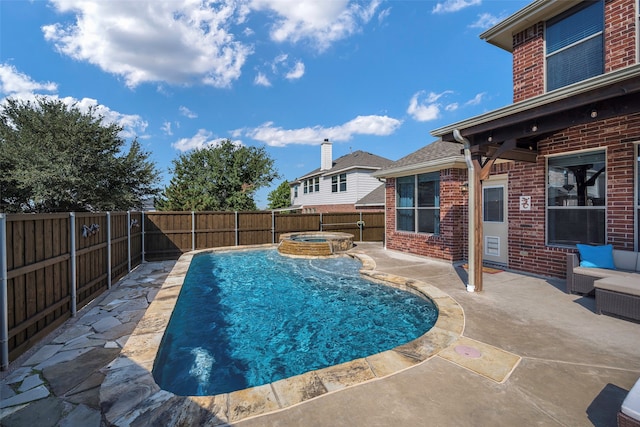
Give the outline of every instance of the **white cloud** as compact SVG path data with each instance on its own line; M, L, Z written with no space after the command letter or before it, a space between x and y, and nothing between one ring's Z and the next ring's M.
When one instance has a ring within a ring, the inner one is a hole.
M447 104L445 107L445 111L450 112L456 111L459 107L459 104L454 102L455 103Z
M289 80L293 80L301 78L304 75L305 71L305 65L301 61L297 61L293 68L285 75L285 78Z
M4 63L6 64L0 64L0 95L8 97L9 96L21 98L37 91L53 92L57 91L57 84L50 82L36 82L29 76L19 72L14 66Z
M198 117L198 115L190 110L190 109L184 106L180 106L179 109L180 114L181 114L186 117L192 119L194 119Z
M172 147L182 152L184 152L195 149L196 150L218 145L227 138L221 138L213 137L213 133L204 129L199 129L195 136L188 138L182 138L172 144ZM240 146L243 144L239 141L232 141L236 146Z
M161 130L167 135L172 136L173 134L172 130L172 126L171 122L164 122L162 126L161 125Z
M391 12L391 8L390 7L380 11L380 12L378 15L378 22L381 23L382 23L387 19Z
M419 91L413 95L409 103L409 106L407 112L414 120L422 122L430 121L438 119L440 115L441 104L437 102L442 96L453 93L450 91L445 91L439 94L431 92L426 95L426 99L420 102L420 97L424 95L426 91ZM454 104L448 104L451 106Z
M256 76L253 83L259 86L270 87L271 83L265 74L259 72Z
M478 19L473 23L468 26L471 28L487 29L494 26L505 19L507 15L502 15L498 17L494 16L489 13L483 13L478 15Z
M465 103L465 106L472 106L479 105L482 101L484 97L486 94L484 91L483 93L479 93L473 98Z
M243 131L244 135L253 139L275 147L283 147L292 144L319 145L326 138L336 142L342 142L350 140L355 135L368 135L385 136L394 133L402 123L402 121L386 116L381 116L371 115L369 116L359 116L352 120L341 125L333 127L326 127L318 126L295 129L284 129L280 127L275 127L273 122L267 122L256 128Z
M133 87L146 82L165 82L178 85L200 83L217 87L227 87L239 77L247 56L252 53L252 48L234 39L229 26L242 22L248 12L248 8L239 6L232 0L215 2L184 0L152 1L51 0L58 12L75 14L76 23L70 24L57 23L41 27L45 38L54 44L58 51L74 59L91 63L110 73L124 77L127 86Z
M468 7L481 4L483 0L447 0L441 3L437 3L433 8L432 13L436 14L443 13L449 13L456 12Z
M124 138L132 138L138 136L145 131L148 126L148 122L144 121L139 115L129 115L120 113L112 110L108 107L98 103L97 99L85 98L78 100L72 97L61 98L62 102L69 106L75 105L80 111L86 113L92 110L98 115L103 117L103 123L115 123L124 128L119 135Z
M363 6L356 2L351 3L347 0L320 1L316 0L252 0L250 6L255 10L268 10L278 17L271 30L271 39L278 42L286 42L296 43L304 40L309 41L321 51L325 50L333 43L359 31L362 24L366 24L374 15L380 3L380 0L374 0Z
M119 135L124 138L131 138L144 133L149 124L138 115L125 114L112 110L106 106L98 103L97 99L87 98L78 99L71 97L61 97L55 93L42 93L46 92L56 92L58 88L57 84L52 82L40 83L35 81L29 76L20 72L13 66L6 64L0 64L0 89L1 103L8 97L23 101L35 102L39 98L45 98L62 101L66 106L75 106L83 113L93 112L96 117L102 116L105 124L114 123L124 128Z

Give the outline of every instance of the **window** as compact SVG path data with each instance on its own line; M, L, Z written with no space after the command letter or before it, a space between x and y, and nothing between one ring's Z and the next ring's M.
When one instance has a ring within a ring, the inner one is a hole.
M339 191L344 193L347 189L346 177L346 173L342 173L344 174L336 175L332 176L332 192L335 193Z
M298 188L299 186L297 185L295 186L294 187L294 198L297 198L298 196Z
M315 192L313 191L319 192L319 177L308 179L304 181L304 194L311 193Z
M636 151L637 149L636 156L637 160L636 171L636 197L635 195L636 201L636 230L637 234L636 241L636 250L640 249L640 145L636 145Z
M398 178L396 181L396 212L397 230L413 232L439 234L440 218L440 208L439 210L440 198L439 194L440 188L440 176L439 172L416 175Z
M504 188L501 186L497 187L483 187L483 220L486 222L504 222Z
M551 91L604 73L604 42L603 38L604 18L604 1L598 1L586 1L547 22L546 29L546 66L547 90Z
M604 151L596 151L548 158L547 187L547 240L549 245L573 245L577 243L600 245L605 243L606 219L606 160Z

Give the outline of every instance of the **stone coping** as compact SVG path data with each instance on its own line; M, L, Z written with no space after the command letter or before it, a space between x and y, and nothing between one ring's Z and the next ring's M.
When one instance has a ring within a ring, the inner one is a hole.
M374 260L361 252L353 251L348 253L362 262L361 274L371 280L416 293L432 300L439 310L437 322L427 333L410 342L390 350L341 364L317 370L256 387L213 396L179 396L161 389L155 382L152 373L153 365L193 256L199 253L276 248L275 244L200 250L182 254L117 358L106 368L105 377L100 390L100 404L108 422L115 425L146 424L181 425L221 425L283 409L341 389L388 376L412 367L436 355L460 338L464 329L464 314L461 306L451 297L436 287L424 282L378 272Z

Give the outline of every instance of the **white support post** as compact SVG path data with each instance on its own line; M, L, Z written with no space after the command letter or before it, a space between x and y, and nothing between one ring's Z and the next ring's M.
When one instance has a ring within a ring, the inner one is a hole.
M107 279L108 289L111 289L112 283L112 250L111 239L112 241L111 232L112 234L111 225L111 212L106 212L107 230Z
M191 213L192 227L192 231L191 229L192 235L192 251L196 249L196 239L195 228L196 230L195 221L195 213L193 210Z
M71 312L71 317L76 317L76 291L77 287L76 246L76 215L73 211L68 215L70 215L70 286L71 302L70 306Z
M8 268L7 263L7 248L6 225L6 214L0 212L0 299L0 308L1 312L0 321L0 367L2 371L7 371L9 364L8 337L8 294L7 289L8 283L7 272Z

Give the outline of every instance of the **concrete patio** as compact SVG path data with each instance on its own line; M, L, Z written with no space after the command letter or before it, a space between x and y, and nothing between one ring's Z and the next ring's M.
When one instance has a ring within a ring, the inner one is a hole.
M516 356L518 361L502 381L489 378L464 361L457 361L448 349L420 363L391 375L328 393L292 406L232 423L241 426L387 425L430 426L538 425L545 426L615 426L617 412L627 392L640 376L640 324L596 314L594 298L565 294L563 281L529 276L506 271L484 275L484 292L472 294L465 290L466 270L446 263L386 250L380 244L362 243L355 248L374 259L377 271L425 282L436 287L457 301L464 311L464 330L456 345L480 350L480 359L491 357L490 347ZM107 424L106 407L100 401L100 389L111 362L116 359L172 268L174 262L144 263L33 349L11 364L9 371L2 373L0 413L2 426L98 426ZM166 426L171 418L199 426L198 418L173 416L154 419L155 424Z

